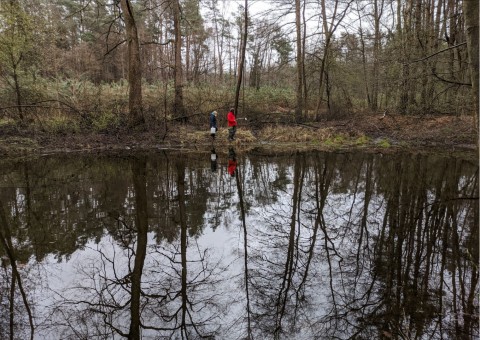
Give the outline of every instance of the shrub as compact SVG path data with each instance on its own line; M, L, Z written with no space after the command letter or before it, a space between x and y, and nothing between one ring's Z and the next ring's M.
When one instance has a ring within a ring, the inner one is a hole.
M44 119L43 122L40 122L41 126L45 131L49 133L62 134L68 134L75 133L80 131L80 127L78 121L73 120L69 117L65 115L52 115Z

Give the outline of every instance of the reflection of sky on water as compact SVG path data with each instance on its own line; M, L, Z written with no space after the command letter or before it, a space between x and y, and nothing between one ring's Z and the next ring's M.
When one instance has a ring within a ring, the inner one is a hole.
M52 307L70 308L70 312L76 308L74 301L84 301L95 284L91 278L103 271L112 281L115 277L122 278L128 274L128 263L127 252L119 246L111 236L106 235L97 243L90 241L83 248L76 251L67 259L59 260L53 256L49 256L40 264L33 262L29 264L39 275L39 279L33 300L36 300L40 331L36 334L37 338L54 338L62 333L62 327L51 325L58 323L62 324L64 320L52 318ZM215 285L206 294L215 296L216 302L221 305L224 312L223 316L218 316L218 323L230 325L229 332L233 332L241 312L244 293L242 289L233 289L237 286L241 286L242 263L239 259L240 253L239 245L241 241L233 231L228 231L222 226L214 232L210 229L205 229L205 234L195 239L189 239L190 245L187 253L189 264L189 271L196 273L195 267L201 270L196 264L200 259L200 255L207 251L208 262L224 270L216 272ZM158 267L162 257L158 252L158 246L153 233L149 233L144 275L142 280L146 286L150 282L163 279L162 275L155 273L150 270ZM142 335L155 337L155 332L144 331ZM128 315L124 315L124 321L118 321L128 326ZM104 262L106 258L115 263L105 266ZM68 297L72 303L65 304L64 297ZM164 251L170 248L170 245L164 245ZM209 313L206 309L201 313ZM168 271L168 265L163 270ZM236 332L242 332L241 328Z

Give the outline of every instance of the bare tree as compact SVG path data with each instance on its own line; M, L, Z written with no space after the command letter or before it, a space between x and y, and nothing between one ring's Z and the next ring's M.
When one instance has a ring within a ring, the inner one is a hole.
M341 3L337 0L335 0L333 8L333 13L331 14L330 23L328 22L326 0L320 0L322 17L323 32L325 41L323 48L323 56L321 57L321 61L319 77L319 91L316 112L317 118L319 114L322 102L323 93L326 86L328 91L328 78L329 56L331 53L331 44L334 33L347 14L350 6L353 2L353 0L348 1L342 11L339 7ZM327 91L327 103L330 111L330 97Z

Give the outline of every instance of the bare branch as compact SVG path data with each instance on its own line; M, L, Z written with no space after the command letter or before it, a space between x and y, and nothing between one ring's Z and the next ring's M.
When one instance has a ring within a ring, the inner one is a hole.
M164 43L152 41L142 42L141 45L167 45L174 42L174 40L172 39L170 39L166 42L162 42Z
M74 111L80 114L80 110L76 109L76 108L69 104L59 100L52 99L50 100L46 100L35 102L30 104L18 105L13 105L5 107L0 107L0 111L2 110L6 110L12 108L25 107L29 107L48 108L53 108L57 109L56 107L40 105L39 104L51 102L56 102L66 106Z
M444 49L436 52L430 55L420 59L412 61L408 63L405 63L405 65L408 65L422 61L423 61L432 57L436 55L452 49L460 47L467 44L464 42L459 44L458 44Z
M469 83L465 83L449 80L445 79L436 74L435 69L432 69L432 75L439 80L443 82L452 84L462 86L471 86L473 85Z
M125 38L124 40L122 40L116 44L111 48L108 49L104 55L104 57L105 57L111 53L113 51L119 46L121 45L127 41Z

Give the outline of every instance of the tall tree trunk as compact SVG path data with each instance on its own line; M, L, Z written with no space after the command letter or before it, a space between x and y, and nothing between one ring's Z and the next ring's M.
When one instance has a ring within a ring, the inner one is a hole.
M380 22L383 11L383 0L381 2L379 7L378 0L374 0L374 39L373 62L373 76L371 104L370 110L376 111L378 107L379 77L379 60L381 40L380 27Z
M181 51L182 45L182 41L180 21L180 5L178 0L171 0L171 2L173 13L174 25L175 47L175 56L174 79L175 96L174 103L174 114L176 118L185 118L185 111L183 99L183 71Z
M132 8L129 0L121 0L120 2L126 26L128 49L128 71L129 93L129 107L131 124L132 126L141 125L144 123L142 104L142 89L141 84L142 78L141 65L139 41L136 23L134 19Z
M307 117L308 107L307 109L308 103L308 90L306 77L305 60L306 43L307 31L307 25L305 24L303 25L302 44L302 53L301 57L302 61L302 77L303 83L302 81L303 91L303 109L305 110L305 114L304 117ZM306 14L305 16L307 4L304 1L302 12L302 19L303 23L306 23Z
M217 10L218 9L214 8L214 15L215 33L216 31L215 38L217 51L218 65L218 73L216 71L215 73L216 78L218 74L218 78L218 79L223 80L223 36L224 24L222 24L222 32L220 33L219 32L217 14ZM217 63L215 63L215 69L217 69ZM220 40L219 35L220 34L221 38Z
M296 28L296 44L297 52L296 56L297 62L297 83L296 98L295 121L299 123L302 119L303 107L303 77L302 42L301 17L301 5L300 0L295 0L295 6Z
M400 60L402 64L402 73L400 83L400 95L398 109L399 113L404 114L408 113L410 81L410 67L408 63L409 57L408 58L409 53L408 48L409 48L410 34L411 29L410 26L411 21L409 17L410 10L402 8L403 0L397 0L397 10L398 14L397 25L397 32L399 33L400 41L400 45L401 55ZM403 21L403 27L401 26ZM407 6L412 6L408 4Z
M15 63L14 62L13 73L13 77L15 89L17 106L18 111L20 120L23 121L24 119L23 111L22 107L22 103L20 86L18 76L17 68L17 64Z
M191 65L191 51L193 47L191 46L193 45L191 42L192 38L190 36L186 35L185 40L185 69L184 71L187 84L192 81L193 77L192 75L193 71L193 69Z
M240 54L240 60L238 66L238 75L235 96L235 101L234 108L236 114L238 111L238 107L240 91L241 86L243 77L245 60L246 48L248 33L248 0L245 0L244 23L244 28L242 38L242 42Z
M463 0L463 9L465 20L465 27L468 53L470 65L470 75L472 84L472 88L474 100L474 104L475 126L478 132L479 122L479 4L478 0Z

